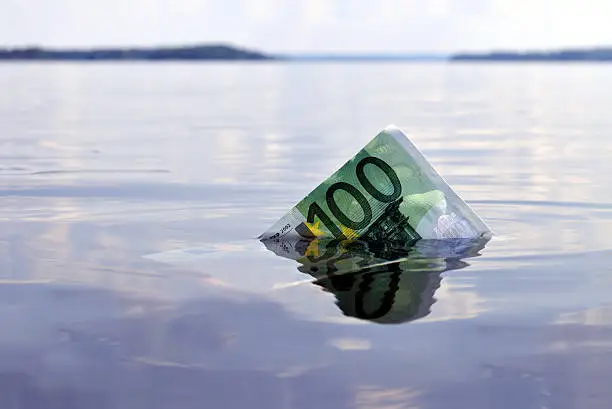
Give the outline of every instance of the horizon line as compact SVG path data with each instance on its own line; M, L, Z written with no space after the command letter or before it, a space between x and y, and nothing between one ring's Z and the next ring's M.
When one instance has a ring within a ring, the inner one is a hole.
M579 46L535 47L531 48L505 47L481 49L462 49L442 51L426 50L365 50L361 51L351 50L323 50L319 51L313 50L266 51L262 48L240 45L233 42L213 41L211 42L192 42L159 44L161 43L139 44L104 45L49 45L30 43L18 44L0 44L0 50L12 50L35 49L47 51L90 51L114 49L128 50L141 49L165 49L211 47L227 47L247 51L252 51L275 56L369 56L373 55L380 56L450 56L458 54L519 53L546 53L568 51L589 51L606 49L611 50L612 44L589 45Z

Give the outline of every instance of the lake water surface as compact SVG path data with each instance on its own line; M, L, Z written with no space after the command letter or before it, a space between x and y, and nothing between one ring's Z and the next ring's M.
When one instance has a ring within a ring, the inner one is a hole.
M612 159L612 72L607 65L329 64L86 64L0 64L0 408L147 408L336 408L535 408L612 408ZM389 306L400 319L380 322L355 313L355 292L315 281L295 261L275 255L255 238L390 123L402 128L441 174L497 234L473 257L426 278L430 298L417 314L403 314L402 305Z

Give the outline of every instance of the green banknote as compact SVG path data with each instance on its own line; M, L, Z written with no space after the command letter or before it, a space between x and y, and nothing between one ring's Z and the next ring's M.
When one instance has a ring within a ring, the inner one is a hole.
M338 240L396 241L407 242L422 239L447 239L487 237L491 235L490 229L450 187L400 129L391 125L382 131L352 158L317 187L260 237L263 241L280 239L287 236L298 236L306 238L330 238Z

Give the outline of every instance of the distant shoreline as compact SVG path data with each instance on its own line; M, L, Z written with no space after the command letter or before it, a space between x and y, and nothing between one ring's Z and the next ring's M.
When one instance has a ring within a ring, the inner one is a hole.
M612 48L593 48L591 49L568 49L548 51L500 51L485 53L459 53L450 56L450 62L477 62L481 61L486 62L612 62Z
M167 47L135 48L72 49L58 50L47 49L40 47L12 48L0 48L0 61L210 61L214 60L233 61L252 61L275 60L275 57L258 52L225 45L203 45L199 46Z
M12 61L169 61L269 61L306 63L327 62L349 63L356 62L447 62L451 63L470 62L612 62L612 48L571 49L551 51L500 51L477 53L432 54L339 54L328 53L324 54L269 54L228 45L209 45L183 46L172 47L73 49L53 49L38 47L0 48L0 62Z

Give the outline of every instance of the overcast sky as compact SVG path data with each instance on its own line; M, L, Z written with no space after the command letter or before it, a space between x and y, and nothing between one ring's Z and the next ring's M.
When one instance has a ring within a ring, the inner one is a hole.
M612 45L612 0L302 0L0 0L0 45L40 44L50 46L139 45L223 42L274 52L294 51L397 52L476 50L495 48L543 48L567 46Z

